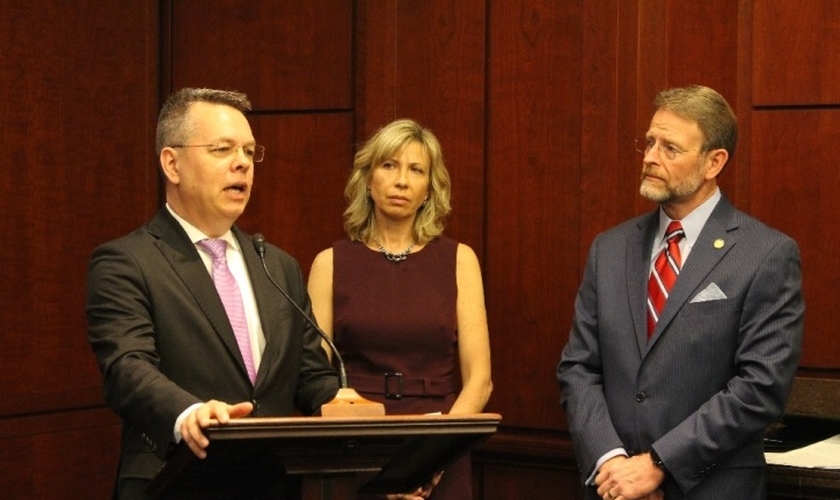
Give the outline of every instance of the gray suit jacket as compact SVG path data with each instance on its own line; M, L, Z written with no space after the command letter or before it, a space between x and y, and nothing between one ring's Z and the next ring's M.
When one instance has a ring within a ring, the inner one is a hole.
M656 450L667 468L665 498L763 499L763 430L782 414L800 356L804 309L798 246L792 239L735 209L724 196L713 211L684 265L651 340L647 340L646 301L651 252L659 211L633 219L598 236L591 247L583 281L576 298L574 323L557 371L574 448L584 479L593 471L597 460L610 450L623 446L630 454ZM725 295L703 293L716 287Z
M292 414L295 408L309 415L336 394L339 382L320 344L319 335L272 285L265 274L250 237L234 227L252 283L266 342L255 386L251 385L226 313L208 271L185 231L164 207L149 224L124 237L97 247L90 261L87 297L88 335L103 375L103 388L106 401L124 420L121 453L120 477L150 479L164 463L172 445L175 420L191 404L214 399L232 403L251 401L255 404L254 416L283 416ZM309 313L310 304L299 266L293 258L275 246L267 245L266 263L275 280Z

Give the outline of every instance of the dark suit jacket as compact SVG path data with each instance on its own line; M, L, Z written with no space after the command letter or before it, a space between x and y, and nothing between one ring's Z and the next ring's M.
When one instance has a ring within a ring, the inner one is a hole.
M159 470L172 447L174 423L179 414L194 403L215 399L232 404L249 400L255 404L254 416L283 416L292 414L296 406L303 414L311 414L338 392L337 377L320 345L319 335L272 285L265 274L250 237L234 227L252 283L266 342L254 387L250 382L230 324L211 278L193 243L165 207L149 224L124 237L98 247L93 254L89 267L87 305L89 340L97 356L103 376L104 399L124 419L119 477L150 479ZM273 278L309 313L310 303L297 261L278 248L267 244L266 261Z
M651 342L646 339L646 299L652 241L659 221L659 211L636 218L598 236L591 247L584 278L576 299L574 325L557 370L576 456L585 478L593 471L597 460L610 450L623 446L630 454L656 449L668 471L664 498L741 499L763 498L763 430L782 414L800 354L804 311L798 246L792 239L735 209L724 196L716 206L689 255L661 315ZM701 291L718 288L726 297L703 301Z

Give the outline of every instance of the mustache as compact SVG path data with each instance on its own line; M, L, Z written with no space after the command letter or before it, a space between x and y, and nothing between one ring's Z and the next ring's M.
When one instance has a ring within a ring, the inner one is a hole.
M646 165L644 165L641 171L641 175L642 177L646 176L650 176L660 178L665 178L662 171L653 167Z

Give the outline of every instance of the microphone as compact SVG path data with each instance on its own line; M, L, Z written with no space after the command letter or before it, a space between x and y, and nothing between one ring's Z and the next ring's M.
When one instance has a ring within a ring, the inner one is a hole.
M362 398L356 391L349 387L344 361L332 340L317 324L290 296L275 280L270 273L265 260L266 246L265 237L260 233L255 233L252 238L253 245L259 257L264 271L268 279L274 286L286 299L327 344L334 356L338 365L340 389L335 398L321 407L322 416L380 416L385 414L384 404Z
M336 359L338 364L340 388L349 388L344 362L337 348L333 342L317 324L303 310L290 296L274 279L271 275L267 267L265 259L266 245L264 236L260 233L256 233L253 237L253 245L259 256L266 275L274 286L278 289L287 300L299 313L317 332L320 336L328 345Z

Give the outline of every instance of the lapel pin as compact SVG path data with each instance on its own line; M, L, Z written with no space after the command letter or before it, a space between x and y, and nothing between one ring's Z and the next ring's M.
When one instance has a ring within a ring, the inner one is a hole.
M713 244L716 249L720 249L724 247L724 240L722 239L716 239Z

